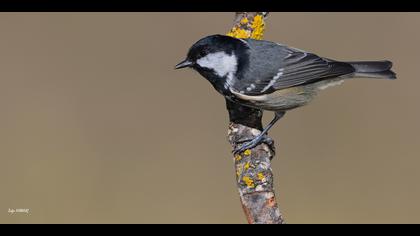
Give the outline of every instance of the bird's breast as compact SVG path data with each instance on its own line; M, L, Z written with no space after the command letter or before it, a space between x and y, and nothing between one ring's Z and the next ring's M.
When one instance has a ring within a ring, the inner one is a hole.
M279 90L274 91L273 93L257 95L248 95L232 90L231 91L234 101L241 104L265 110L270 110L274 111L287 110L293 109L307 104L316 94L316 90L309 86L301 86L299 87L293 87L285 89Z

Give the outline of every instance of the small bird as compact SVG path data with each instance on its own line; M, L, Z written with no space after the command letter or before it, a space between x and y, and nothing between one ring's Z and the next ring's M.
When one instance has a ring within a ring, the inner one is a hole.
M254 147L266 139L266 135L276 122L283 117L286 111L305 105L313 99L318 92L332 86L341 84L345 79L354 78L396 79L396 74L391 70L392 62L388 61L359 61L343 62L321 57L311 53L281 44L263 40L241 39L223 35L212 35L203 38L198 41L190 48L186 59L175 66L175 69L189 67L194 69L210 82L217 91L232 102L262 110L273 111L275 115L273 120L269 123L257 137L234 150L235 154Z

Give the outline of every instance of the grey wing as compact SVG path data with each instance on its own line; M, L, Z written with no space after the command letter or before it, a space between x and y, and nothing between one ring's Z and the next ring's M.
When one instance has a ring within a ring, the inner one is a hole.
M353 73L354 69L351 65L343 62L334 61L329 59L323 58L311 53L266 41L261 41L252 40L248 41L251 52L249 62L250 66L248 71L242 74L242 84L247 86L238 90L250 95L269 93L278 90L304 84L311 83L325 79L331 78Z

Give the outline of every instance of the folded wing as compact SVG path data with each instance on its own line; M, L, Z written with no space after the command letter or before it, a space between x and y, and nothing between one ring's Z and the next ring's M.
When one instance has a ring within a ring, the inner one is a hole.
M282 45L266 41L247 40L249 47L249 65L253 65L248 70L239 71L238 78L242 80L239 84L241 86L234 89L250 95L270 93L274 91L299 85L317 82L318 81L354 73L355 69L349 64L344 62L340 62L320 57L314 54Z

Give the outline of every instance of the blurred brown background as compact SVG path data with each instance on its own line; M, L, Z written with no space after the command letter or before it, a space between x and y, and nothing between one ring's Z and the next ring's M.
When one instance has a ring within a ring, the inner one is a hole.
M227 32L232 24L233 13L0 13L0 188L0 223L245 223L236 188L231 150L226 138L228 121L224 101L199 74L190 70L174 71L172 67L184 57L190 45L205 35ZM420 145L420 80L418 73L420 66L420 13L270 13L265 39L282 43L340 60L392 60L398 76L397 81L375 80L353 80L325 91L309 106L291 112L269 133L277 142L278 153L273 165L278 200L288 223L420 223L419 149ZM30 208L29 214L9 214L8 208ZM272 119L272 113L266 113L265 121Z

